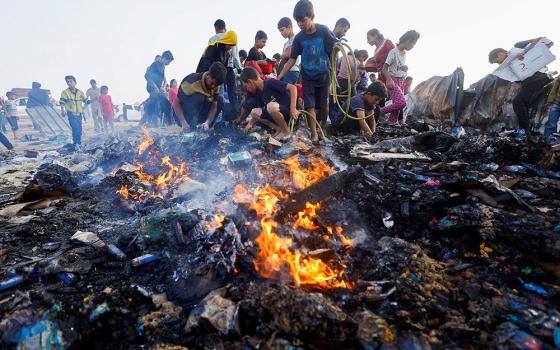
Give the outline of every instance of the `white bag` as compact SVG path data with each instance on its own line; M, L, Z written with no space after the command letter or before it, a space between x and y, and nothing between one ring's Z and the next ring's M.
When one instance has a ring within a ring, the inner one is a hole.
M516 59L511 62L510 67L514 74L522 81L530 77L543 68L555 60L556 58L549 49L543 42L539 42L536 46L525 54L523 60Z

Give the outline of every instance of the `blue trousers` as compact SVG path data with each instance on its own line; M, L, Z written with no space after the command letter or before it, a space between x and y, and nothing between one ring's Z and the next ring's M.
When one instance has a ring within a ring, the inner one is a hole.
M73 143L75 145L80 145L81 143L82 131L82 127L83 113L75 114L71 112L67 112L67 115L70 126L71 127Z
M544 136L547 137L551 136L553 133L557 132L557 126L560 116L560 103L555 103L551 105L550 109L548 119L544 126Z

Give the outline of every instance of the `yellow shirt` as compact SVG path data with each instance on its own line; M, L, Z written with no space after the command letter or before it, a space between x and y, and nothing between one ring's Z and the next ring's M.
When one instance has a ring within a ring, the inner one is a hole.
M83 112L83 104L87 99L85 95L81 90L77 89L74 94L69 88L62 92L60 100L61 104L63 104L66 110L66 111L70 112L74 114L79 114Z

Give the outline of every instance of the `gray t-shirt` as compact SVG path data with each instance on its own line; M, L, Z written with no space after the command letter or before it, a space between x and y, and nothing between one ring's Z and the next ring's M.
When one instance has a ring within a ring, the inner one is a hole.
M292 36L292 37L288 39L288 41L284 44L283 51L284 52L289 48L292 46L295 36ZM295 71L299 72L300 70L300 57L297 57L296 62L292 68L291 67L290 71Z
M389 75L393 77L404 78L407 76L407 72L400 69L406 65L406 51L401 51L395 46L389 53L385 62L389 66L388 69Z

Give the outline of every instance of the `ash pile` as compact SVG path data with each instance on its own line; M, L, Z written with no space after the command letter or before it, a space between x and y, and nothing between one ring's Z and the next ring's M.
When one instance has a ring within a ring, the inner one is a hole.
M51 151L29 158L9 156L1 162L0 221L1 232L0 333L3 348L12 349L541 349L560 347L559 279L560 237L560 164L557 153L541 139L516 132L484 134L472 129L438 130L427 124L415 123L409 128L380 128L373 141L359 136L332 137L324 146L314 147L298 132L281 148L261 133L246 134L225 125L206 134L137 130L73 154Z

